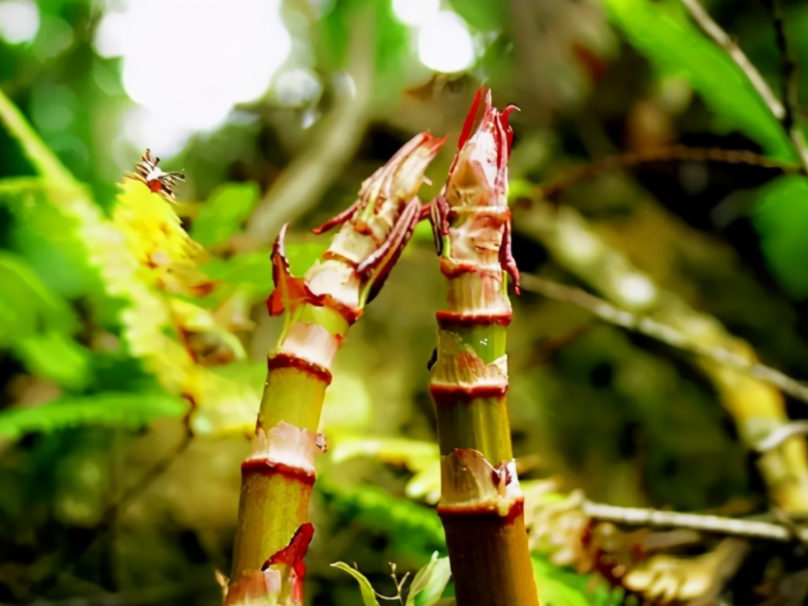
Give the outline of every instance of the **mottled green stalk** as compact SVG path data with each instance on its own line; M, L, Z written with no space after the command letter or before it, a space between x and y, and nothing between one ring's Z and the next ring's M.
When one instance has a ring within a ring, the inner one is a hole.
M426 133L416 136L385 165L364 183L357 203L315 232L344 224L321 259L303 279L292 277L284 254L282 230L273 250L273 276L276 287L267 304L271 315L286 314L286 325L277 348L268 356L268 376L256 426L253 453L242 465L242 487L232 569L225 604L298 604L302 602L303 558L313 533L309 518L309 503L315 478L315 456L324 448L323 437L317 434L325 391L331 380L331 363L348 329L379 290L421 215L421 204L417 196L425 169L443 142Z
M501 114L491 106L489 91L479 91L461 136L460 148L442 194L433 204L433 224L441 260L440 267L448 282L447 309L437 313L439 330L437 354L430 387L436 410L442 464L442 495L438 510L444 526L459 606L539 606L532 570L523 515L523 499L513 460L506 395L508 389L506 329L511 319L511 307L507 291L508 274L513 278L518 293L518 274L510 254L510 214L507 204L507 165L511 134L506 111Z

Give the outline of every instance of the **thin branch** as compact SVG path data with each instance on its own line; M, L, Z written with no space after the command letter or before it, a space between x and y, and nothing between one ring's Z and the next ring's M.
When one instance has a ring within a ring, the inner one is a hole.
M808 529L793 529L781 524L716 516L656 510L657 509L620 507L583 500L581 507L584 514L593 519L635 526L666 528L678 528L749 538L755 538L781 542L790 542L796 540L804 543L808 538Z
M725 50L730 57L740 68L745 74L750 82L777 120L782 122L786 114L785 107L776 97L758 70L751 62L736 42L714 21L697 0L681 0L693 20L705 35L711 39L720 47Z
M523 290L538 293L558 301L575 304L589 311L603 320L652 338L678 349L703 357L741 373L769 383L792 396L808 403L808 385L790 377L778 370L748 359L721 347L713 347L705 346L691 339L677 329L647 317L637 315L615 306L604 300L578 289L544 279L534 275L523 274L521 280ZM770 436L762 441L761 451L772 449L768 442L775 439ZM784 441L778 434L776 442ZM791 436L801 432L794 430Z
M808 167L808 147L797 122L799 112L798 93L799 77L797 65L789 48L785 31L785 27L780 0L761 0L771 14L780 61L781 85L781 95L783 99L784 113L781 123L792 139L804 166Z
M122 498L117 502L111 505L105 513L103 520L106 522L111 522L113 516L118 516L123 514L129 506L159 478L163 475L176 460L188 448L194 436L186 430L181 441L147 471L144 474L137 482L127 489Z
M794 436L803 435L808 435L808 421L797 421L779 426L754 445L754 450L760 453L764 453L777 448L784 442Z
M794 127L795 107L788 98L795 96L793 82L796 77L796 65L789 59L781 14L778 0L764 0L772 12L776 33L778 47L781 53L781 69L784 77L783 86L785 102L779 101L767 83L736 42L714 21L697 0L681 0L693 20L705 35L711 39L728 54L744 73L751 84L791 139L804 172L808 173L808 147L801 131Z
M125 512L127 508L143 494L157 479L161 477L180 455L185 452L194 437L187 428L182 440L150 468L131 486L125 492L121 498L108 506L104 512L98 525L99 532L87 538L84 544L76 545L72 553L72 562L66 565L65 569L70 570L77 564L81 557L95 545L97 541L104 537L111 531L114 520Z
M777 48L779 53L781 77L781 95L784 101L782 123L789 132L795 123L796 107L797 66L789 50L784 28L782 12L779 0L762 0L764 4L771 14L774 28Z
M775 168L787 172L798 170L797 166L772 159L750 151L742 150L726 150L718 148L696 148L683 145L671 145L604 157L588 164L571 168L557 179L541 187L542 196L549 200L554 199L561 191L583 180L614 170L631 168L639 165L657 162L679 162L696 161L746 165L767 168Z

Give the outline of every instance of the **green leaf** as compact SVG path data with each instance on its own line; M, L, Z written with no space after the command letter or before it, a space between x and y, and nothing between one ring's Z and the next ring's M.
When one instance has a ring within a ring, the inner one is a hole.
M374 79L372 90L375 103L381 106L397 99L406 81L402 76L406 69L409 49L409 29L395 18L391 0L339 0L332 2L319 23L320 31L317 36L319 61L324 68L333 71L348 68L351 45L357 45L357 53L372 53L374 64Z
M54 192L40 191L23 192L20 196L6 194L0 189L0 202L9 208L13 216L9 231L9 248L25 257L26 262L49 287L66 298L76 298L87 293L92 285L101 290L95 275L96 271L90 264L85 243L77 235L78 220L68 215L53 202L60 196Z
M12 196L35 191L41 191L45 186L45 182L39 177L23 176L21 177L10 177L0 180L0 195L7 195Z
M368 579L362 574L362 573L342 562L332 563L331 566L344 571L354 577L359 582L360 590L362 596L363 606L379 606L374 590Z
M214 259L199 267L208 277L214 280L221 281L234 285L240 285L247 284L268 293L273 289L271 265L268 252L255 252L235 256L228 259Z
M374 486L357 485L350 487L339 486L327 480L329 474L323 473L319 478L314 488L324 497L329 511L370 531L381 533L389 537L396 551L408 553L421 557L436 550L446 554L444 531L440 520L432 508L425 507L405 499L393 497L389 492Z
M66 334L54 331L50 331L43 334L23 338L14 344L15 355L20 359L31 374L47 378L68 389L78 391L86 387L92 379L89 351Z
M795 154L789 139L741 70L724 51L704 36L688 18L679 2L671 0L604 0L611 22L621 29L634 47L649 58L655 67L662 72L684 77L700 95L706 104L726 126L737 129L760 144L768 154L781 160L795 160Z
M209 247L225 242L235 234L240 232L243 224L260 198L260 190L258 184L254 182L246 183L227 183L217 188L205 203L201 205L198 215L192 224L191 237L202 245Z
M42 332L53 331L69 333L77 328L77 319L70 306L47 287L21 257L10 253L0 252L0 282L3 286L3 295L0 299L0 345L9 345L20 339Z
M37 407L21 407L0 411L0 434L18 437L26 433L37 432L51 432L66 428L93 425L136 429L146 425L157 417L175 417L183 415L187 410L187 404L179 398L162 393L125 393L105 392L99 394L81 397L60 398Z
M234 256L228 259L214 259L201 266L201 270L211 279L221 281L231 285L248 285L266 296L273 290L272 268L268 253L263 251ZM321 239L316 241L286 244L286 253L292 273L297 276L302 276L317 262L328 247L327 239Z
M805 234L808 224L808 179L802 176L788 175L774 180L760 189L758 204L752 215L753 222L760 235L761 247L772 272L792 297L801 298L808 296L808 274L805 270L805 261L808 257L808 239Z
M603 580L593 587L594 578L586 575L581 575L571 570L553 565L544 558L539 556L532 556L532 564L542 606L618 606L623 603L623 589L612 590Z
M449 3L454 11L464 19L468 24L481 31L497 31L502 30L509 15L509 3L505 2L493 2L490 0L449 0Z
M302 276L322 257L323 253L328 249L329 243L327 238L321 238L316 241L286 244L286 255L290 265L290 269L295 276Z
M35 131L12 101L0 90L0 123L4 124L10 135L18 141L24 153L38 173L56 187L69 191L83 191L83 187L79 184Z
M432 606L439 601L451 577L451 572L448 557L438 557L438 552L434 552L429 563L417 572L410 586L406 606Z

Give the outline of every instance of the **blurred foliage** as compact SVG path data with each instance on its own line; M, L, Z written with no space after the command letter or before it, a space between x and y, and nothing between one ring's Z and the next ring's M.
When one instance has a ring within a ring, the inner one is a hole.
M732 61L703 37L675 0L583 0L441 1L440 7L464 19L476 57L459 73L437 74L419 60L419 27L402 23L389 0L283 0L281 13L293 38L293 52L263 98L234 107L225 125L188 135L161 167L186 170L189 182L177 188L177 206L125 176L147 146L165 155L148 137L168 137L171 125L137 130L141 107L129 97L121 58L101 54L97 36L116 3L52 0L37 3L39 29L29 42L12 43L0 32L0 484L0 603L219 604L214 569L227 573L240 486L239 463L246 454L266 371L265 358L281 328L265 314L264 302L272 287L269 245L247 235L292 161L315 157L346 100L355 99L359 115L340 147L347 150L335 175L314 163L306 176L327 192L312 205L286 200L294 215L286 249L294 274L303 275L327 245L306 232L352 203L361 183L411 135L426 128L455 142L476 84L493 84L496 104L517 103L512 171L515 222L529 215L519 200L576 165L611 154L640 151L671 143L759 151L779 160L794 161L791 143ZM510 401L515 446L525 480L552 476L564 491L581 488L593 499L618 504L746 514L764 508L766 492L709 380L686 359L647 339L596 323L580 310L525 294L517 300L509 337ZM321 460L313 516L317 531L307 559L307 604L375 604L376 597L330 563L340 561L382 595L396 595L387 562L396 562L398 578L411 573L406 603L421 606L448 599L443 529L434 511L439 474L426 366L435 341L434 313L444 296L428 225L423 224L383 290L352 331L337 360L322 426L332 448ZM806 180L774 169L689 162L641 164L631 175L614 171L564 189L558 203L575 207L602 237L656 281L752 344L763 362L804 378L806 355ZM736 0L715 0L705 5L779 91L778 53L765 8ZM633 598L590 575L557 565L538 552L533 562L545 606L630 604ZM731 583L725 599L775 592L797 574L793 554L779 551L771 564L747 570ZM520 268L557 280L574 280L540 245L517 231L514 248ZM786 29L800 68L808 66L808 8L785 1ZM425 200L439 191L455 147L451 142L432 165ZM153 65L154 87L184 67L181 55ZM804 409L789 402L791 417L805 418ZM263 58L242 57L233 70ZM808 95L808 78L801 78L801 100Z

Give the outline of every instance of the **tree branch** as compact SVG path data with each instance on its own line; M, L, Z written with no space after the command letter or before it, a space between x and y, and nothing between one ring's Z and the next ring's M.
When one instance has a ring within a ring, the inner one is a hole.
M790 377L778 370L750 360L721 347L709 347L696 342L678 330L648 317L637 315L613 305L607 301L589 294L582 290L547 280L534 275L522 274L522 289L538 293L558 301L575 304L589 311L601 319L652 338L673 347L708 359L736 371L769 383L796 398L808 403L808 385ZM774 448L768 443L775 438L771 436L763 440L757 450L764 451ZM788 436L803 433L793 427ZM778 438L775 445L781 443L785 438Z

